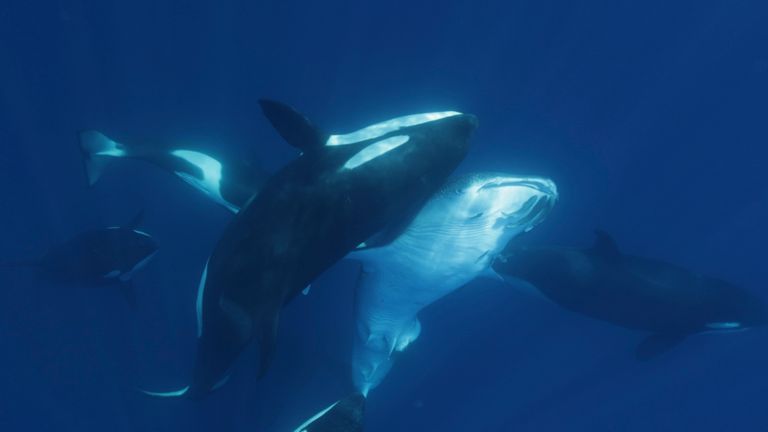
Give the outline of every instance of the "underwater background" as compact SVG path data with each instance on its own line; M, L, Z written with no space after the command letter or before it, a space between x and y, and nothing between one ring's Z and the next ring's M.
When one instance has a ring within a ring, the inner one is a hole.
M45 284L28 271L0 270L0 431L291 431L310 415L346 393L353 328L354 263L340 262L314 283L310 295L296 299L282 313L278 354L267 377L256 380L257 349L252 345L237 362L235 378L203 401L150 399L136 391L137 387L179 388L190 374L195 348L194 297L202 267L230 215L172 177L141 163L116 164L95 187L88 188L77 143L77 131L94 128L126 140L195 145L255 158L266 170L275 170L296 156L262 116L256 100L268 96L294 105L327 130L346 131L401 114L455 109L476 114L480 121L471 152L458 171L494 170L551 177L557 182L561 199L546 221L523 240L530 243L588 246L597 227L610 232L624 252L660 259L724 279L765 296L768 195L766 169L768 134L768 5L759 1L401 1L40 1L0 2L0 193L2 197L0 257L10 259L38 256L52 244L91 228L123 223L143 208L146 228L160 243L160 254L135 280L139 306L132 311L115 290ZM699 335L650 362L638 362L632 353L642 334L569 313L494 281L480 279L423 311L421 339L400 356L390 375L369 398L365 421L366 431L767 431L768 328L724 336Z

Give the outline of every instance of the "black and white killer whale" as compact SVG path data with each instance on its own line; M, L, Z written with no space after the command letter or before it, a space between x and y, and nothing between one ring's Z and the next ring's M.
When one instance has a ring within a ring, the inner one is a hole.
M627 328L652 332L638 347L635 355L640 359L651 358L675 346L690 335L700 333L721 333L739 330L768 323L768 312L763 300L748 291L718 279L700 275L668 263L621 253L612 238L603 231L597 231L594 246L584 249L561 247L518 247L511 244L493 265L496 272L516 283L521 283L562 307L581 314Z
M94 185L100 178L109 165L116 159L131 159L144 161L156 166L174 175L203 193L215 202L236 213L261 187L267 176L246 159L240 158L229 158L194 149L184 148L167 148L146 145L126 144L118 142L95 130L80 132L79 142L89 184Z
M6 268L22 266L31 267L38 270L42 276L53 281L63 283L94 285L120 285L129 302L134 303L134 298L130 284L133 276L151 260L158 250L157 244L149 234L138 229L142 218L141 212L128 224L124 226L90 230L82 233L63 243L52 247L42 258L13 263L5 263Z
M198 318L198 351L191 386L175 392L150 394L166 396L201 395L220 386L235 359L252 338L258 339L261 351L260 374L265 372L272 357L280 309L318 275L386 225L416 209L438 188L466 155L470 136L477 124L474 116L449 111L406 116L373 125L346 135L324 135L290 107L271 101L261 101L264 113L283 138L303 152L300 157L268 179L259 192L235 217L226 229L203 271L196 303Z

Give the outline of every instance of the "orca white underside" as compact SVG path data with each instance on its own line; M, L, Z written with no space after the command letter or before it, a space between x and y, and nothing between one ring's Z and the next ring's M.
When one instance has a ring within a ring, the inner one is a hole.
M223 197L221 190L221 186L223 167L221 162L206 154L190 150L179 149L171 152L172 155L184 160L198 168L202 173L202 178L198 178L185 172L177 171L174 172L177 176L192 186L208 195L212 199L216 202L222 205L234 213L239 212L239 207L228 201Z

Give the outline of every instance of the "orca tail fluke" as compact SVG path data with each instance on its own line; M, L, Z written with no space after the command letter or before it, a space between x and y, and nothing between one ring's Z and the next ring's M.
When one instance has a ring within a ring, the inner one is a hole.
M128 155L127 151L124 145L114 141L105 135L97 131L91 130L80 132L79 139L80 147L83 155L85 168L88 181L91 186L97 182L112 158L119 157L124 157Z
M317 413L297 428L294 432L322 432L326 431L345 432L363 432L363 419L364 415L366 398L361 393L353 393Z

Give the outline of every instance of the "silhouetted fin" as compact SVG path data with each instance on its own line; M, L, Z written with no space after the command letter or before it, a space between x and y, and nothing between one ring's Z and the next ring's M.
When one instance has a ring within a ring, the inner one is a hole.
M258 378L263 377L269 368L274 357L277 337L277 331L280 307L274 309L274 312L271 317L267 317L262 321L256 330L260 351L260 360Z
M288 105L275 101L262 98L259 102L264 114L276 130L286 142L304 152L310 151L324 146L326 137L304 116Z
M89 185L93 185L97 182L105 168L112 158L120 157L124 157L128 155L127 149L121 144L112 140L100 132L92 130L80 132L79 140L81 151L83 155L84 163Z
M363 419L366 399L361 393L353 393L319 412L296 429L294 432L363 432Z
M666 352L676 346L686 338L686 334L670 333L654 333L644 339L638 346L635 353L638 360L648 360Z
M135 290L132 281L128 280L129 281L124 281L120 283L120 290L123 296L131 308L135 310L137 306L137 300Z
M124 226L124 228L132 230L136 229L143 225L144 221L144 211L143 209L138 211L136 215L129 221L127 225Z
M619 257L621 254L613 238L607 232L600 230L595 230L596 240L591 250L594 254L608 258L612 258Z

